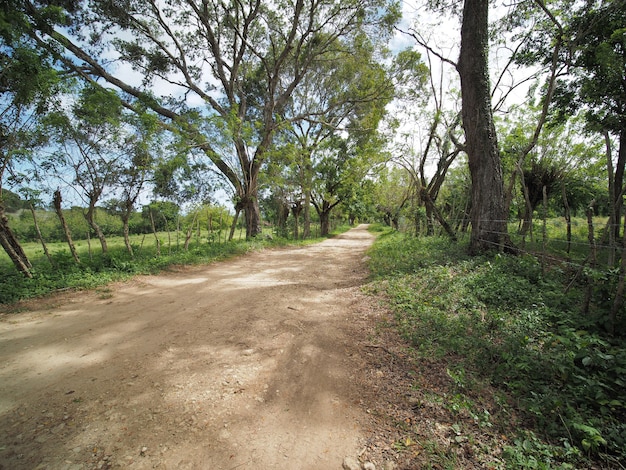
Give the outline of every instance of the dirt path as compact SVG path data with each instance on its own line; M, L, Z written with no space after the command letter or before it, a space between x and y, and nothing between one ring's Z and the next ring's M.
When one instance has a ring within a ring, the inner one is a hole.
M362 447L370 418L363 407L356 373L364 366L355 340L354 317L359 314L363 300L358 288L367 274L362 258L373 238L362 225L343 235L310 247L269 250L208 266L182 269L178 272L136 278L131 282L114 285L110 291L72 294L34 304L27 312L0 316L0 469L72 469L119 468L148 469L339 469L345 456L356 455Z

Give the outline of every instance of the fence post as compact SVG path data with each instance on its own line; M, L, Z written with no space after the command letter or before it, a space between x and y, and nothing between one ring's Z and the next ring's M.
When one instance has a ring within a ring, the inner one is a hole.
M595 271L597 257L596 246L594 234L593 217L593 207L595 204L595 198L589 205L586 211L588 228L588 239L590 247L590 268ZM593 291L594 283L592 278L587 284L582 310L582 315L587 315L589 311L589 308Z

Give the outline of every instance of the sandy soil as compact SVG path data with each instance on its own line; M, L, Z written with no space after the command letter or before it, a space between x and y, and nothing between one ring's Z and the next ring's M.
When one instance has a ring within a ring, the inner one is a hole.
M363 225L341 236L310 247L268 250L208 266L187 268L157 276L145 276L98 291L73 293L34 302L23 313L0 315L0 469L72 469L119 468L148 469L339 469L345 456L361 455L373 423L364 402L365 342L357 321L368 315L365 297L359 289L366 277L365 251L374 239Z

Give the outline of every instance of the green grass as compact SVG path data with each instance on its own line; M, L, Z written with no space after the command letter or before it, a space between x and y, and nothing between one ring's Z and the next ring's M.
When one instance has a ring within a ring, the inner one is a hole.
M223 233L219 242L217 236L211 236L205 231L197 239L195 233L189 244L188 250L184 250L184 235L164 232L158 234L160 242L160 254L157 253L154 235L137 235L130 238L135 257L130 256L121 237L107 238L108 251L106 255L102 253L99 240L91 239L91 251L86 240L74 241L81 261L78 265L72 257L66 243L52 243L47 246L52 255L54 266L45 257L41 245L34 243L24 243L23 247L33 265L33 278L29 279L17 272L4 251L0 252L0 304L8 304L65 289L93 289L140 274L155 274L174 265L205 264L264 248L289 245L300 245L318 242L323 239L291 240L274 236L268 231L251 240L241 239L242 232L238 230L234 241L226 242ZM339 226L331 236L348 230L349 226Z
M563 292L572 279L572 271L553 262L546 270L532 255L510 256L497 254L470 258L462 244L454 244L446 238L415 238L392 232L383 232L370 252L373 283L370 289L383 294L395 313L397 328L413 349L417 361L439 361L446 364L451 383L446 399L448 403L458 394L474 406L485 382L505 394L513 407L510 412L521 416L519 430L508 428L507 444L503 453L507 468L581 468L587 458L612 466L626 464L626 336L610 336L605 331L603 321L607 314L605 297L612 287L600 280L595 284L593 293L594 315L582 316L580 310L586 279L579 279L567 293ZM623 311L619 331L626 331ZM495 424L506 429L506 423Z

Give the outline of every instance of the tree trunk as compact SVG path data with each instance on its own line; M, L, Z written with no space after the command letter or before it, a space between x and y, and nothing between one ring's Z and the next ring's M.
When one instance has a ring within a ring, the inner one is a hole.
M304 196L304 205L303 212L304 210L303 218L304 216L303 227L303 239L308 239L311 234L311 230L310 207L310 191L306 190Z
M434 228L433 219L432 206L426 203L427 202L423 199L425 209L426 217L426 236L434 236Z
M130 242L129 227L129 220L130 214L126 213L122 215L123 229L123 234L125 246L131 257L134 257L134 253Z
M291 208L293 216L294 216L294 239L297 240L299 239L299 217L303 209L302 203L301 201L297 201L297 202L293 204Z
M399 231L399 215L397 214L395 214L390 217L390 219L391 225L394 230Z
M597 259L597 247L594 233L593 216L593 207L596 203L593 199L586 210L588 230L588 237L590 254L589 255L590 268L595 271ZM582 309L582 315L588 315L593 291L594 284L592 279L590 279L586 286Z
M0 243L8 255L18 271L28 278L32 278L32 274L30 270L32 266L21 246L15 235L9 226L8 219L5 214L3 205L0 203Z
M53 268L55 264L50 254L46 244L41 233L41 232L36 215L35 209L33 205L34 204L30 204L30 208L33 219L34 226L39 240L42 246L45 255Z
M615 251L616 231L613 226L617 224L616 210L615 212L616 194L616 189L614 185L614 171L612 159L612 151L609 131L605 131L604 135L605 139L607 172L608 173L609 213L609 226L607 231L608 235L609 254L607 263L609 266L613 266L615 261ZM620 201L622 198L620 195Z
M156 229L153 215L152 210L153 209L149 209L149 211L151 226L155 239L156 248L156 252L157 256L161 257L160 242Z
M622 248L619 274L619 278L614 300L609 315L609 330L611 334L615 334L615 330L618 313L623 310L625 291L626 260L626 227L626 225L623 230ZM626 216L624 223L626 224Z
M232 241L233 240L239 215L241 211L242 207L241 207L240 203L237 203L235 207L235 213L230 229L229 238L228 236L228 241Z
M624 184L624 175L626 164L626 128L622 128L620 132L619 140L618 159L615 168L614 182L613 185L615 194ZM614 240L620 240L620 235L621 217L623 202L622 196L618 197L616 193L614 201L614 206L615 220L613 221L614 225Z
M191 223L186 232L184 246L184 251L188 251L190 241L191 237L192 237L194 224L196 223L196 219L198 215L198 213L196 212Z
M542 277L545 276L545 262L547 247L547 226L548 204L548 198L547 187L544 185L542 189L543 198L542 237L542 255L541 259L542 273Z
M457 241L456 234L452 228L445 219L439 210L436 206L434 200L427 191L423 188L422 198L427 208L430 208L430 211L440 224L443 228L446 233L451 239L453 241Z
M562 185L562 195L564 207L564 217L566 221L567 227L567 232L566 236L567 246L566 251L569 257L571 247L571 239L572 235L571 226L572 226L571 219L571 212L568 200L566 190L565 183L563 180Z
M246 227L246 239L249 239L262 233L261 219L258 195L258 176L260 169L261 156L255 158L249 161L244 144L240 142L237 146L237 152L240 156L240 160L244 169L243 181L241 185L236 185L238 200L236 205L243 211Z
M71 232L64 217L62 210L62 200L60 191L57 189L54 194L53 199L53 204L56 212L59 219L65 235L70 251L76 263L80 264L80 260L75 247L71 236Z
M260 209L257 194L252 195L248 195L244 201L243 207L246 223L246 237L247 239L258 236L262 231Z
M90 202L88 209L84 216L87 221L89 225L95 232L101 244L103 254L106 254L108 250L106 239L99 225L95 221L94 217L95 209L95 202Z
M330 210L323 210L320 214L319 213L321 229L320 227L321 232L321 236L328 236L330 232Z
M461 50L457 67L461 82L463 125L466 137L466 147L472 184L472 192L470 252L475 253L487 250L501 249L510 243L507 231L507 215L505 211L504 188L501 163L491 105L490 85L488 70L488 0L465 0L461 33Z

